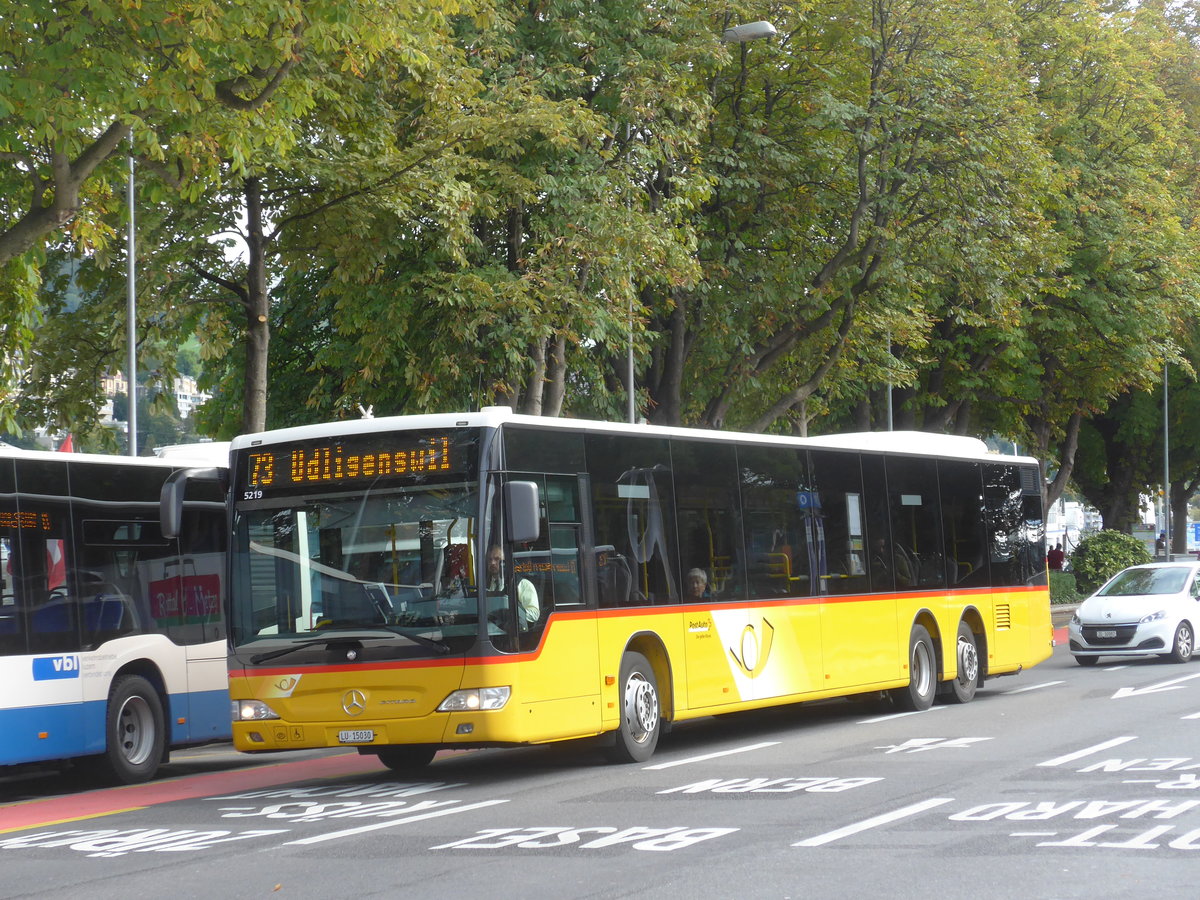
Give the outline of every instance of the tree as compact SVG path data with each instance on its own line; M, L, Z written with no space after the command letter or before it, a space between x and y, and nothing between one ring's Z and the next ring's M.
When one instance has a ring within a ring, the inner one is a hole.
M251 3L239 0L217 6L203 0L66 0L12 4L0 17L0 54L5 59L0 104L0 288L13 326L5 330L4 356L13 376L33 339L32 325L37 319L35 296L44 240L52 236L72 242L82 253L104 254L116 230L123 173L115 158L129 149L177 189L183 203L195 201L224 174L239 175L261 147L282 154L297 141L295 123L318 101L317 78L296 76L321 58L320 71L353 72L395 35L379 21L397 5L379 0L272 0Z
M890 370L903 374L883 353L888 337L920 346L926 339L925 295L951 265L971 252L955 246L960 235L979 222L993 249L1036 217L1020 180L1040 165L1023 115L1025 89L1004 42L991 36L1009 29L1004 4L941 4L936 8L878 0L866 5L830 0L784 14L779 42L741 49L730 73L714 73L708 83L717 112L701 156L715 187L696 224L704 280L694 290L660 294L652 305L653 352L647 372L652 421L798 431Z

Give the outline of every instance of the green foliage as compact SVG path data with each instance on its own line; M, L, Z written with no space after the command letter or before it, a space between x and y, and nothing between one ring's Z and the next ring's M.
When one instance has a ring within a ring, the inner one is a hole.
M1057 571L1051 570L1049 574L1049 583L1050 599L1052 604L1068 604L1081 602L1085 597L1078 589L1076 576L1073 572Z
M640 407L654 422L814 433L881 426L889 395L900 427L1008 436L1069 472L1079 421L1079 480L1091 498L1112 497L1109 525L1121 527L1159 457L1156 379L1172 358L1173 433L1200 448L1184 383L1195 367L1200 158L1200 41L1187 4L940 0L935 4L810 0L770 6L776 39L729 47L718 40L724 26L765 16L762 5L709 0L506 0L429 4L400 0L180 0L31 0L0 14L0 239L61 197L54 163L109 154L78 181L77 201L52 241L0 260L1 375L22 401L0 403L0 428L95 421L100 373L124 365L124 138L100 147L107 126L133 130L138 167L138 354L161 380L198 364L179 344L198 340L203 384L216 394L200 419L213 435L322 419L512 403L524 412L624 418L626 341L633 330ZM1200 471L1200 457L1172 447L1173 481ZM249 182L260 188L261 214L245 222Z
M1069 558L1071 571L1075 577L1079 591L1089 595L1115 573L1129 566L1150 562L1150 555L1141 541L1128 534L1112 530L1103 530L1086 536L1080 542Z

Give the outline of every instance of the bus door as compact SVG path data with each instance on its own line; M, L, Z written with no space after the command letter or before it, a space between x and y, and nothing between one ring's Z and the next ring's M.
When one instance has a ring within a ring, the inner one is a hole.
M231 732L228 702L228 656L223 609L226 594L223 581L226 539L223 497L218 486L211 484L197 484L193 489L207 504L185 509L179 541L178 575L179 594L185 625L172 634L172 639L186 648L190 740L226 739Z
M887 593L873 593L868 538L886 540L882 504L884 487L882 463L878 458L820 451L810 453L820 509L814 521L822 539L821 611L823 643L824 688L847 689L895 679L898 671L896 602L893 589L905 589L891 582L883 588ZM876 591L882 586L882 577L875 572Z
M499 600L514 609L517 622L516 652L525 660L519 670L519 696L530 716L529 723L539 734L576 734L600 728L600 672L594 582L595 561L584 506L589 496L586 476L544 475L510 475L508 480L531 482L537 485L539 532L535 540L510 545L512 578L505 580L501 598L488 587L489 608ZM536 616L530 613L530 588L537 604ZM496 646L504 647L503 639L493 641Z

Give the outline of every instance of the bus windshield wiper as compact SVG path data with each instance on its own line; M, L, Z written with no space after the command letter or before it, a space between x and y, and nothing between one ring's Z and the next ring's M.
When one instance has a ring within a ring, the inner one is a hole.
M296 651L310 647L324 645L327 650L338 645L346 645L356 643L358 639L344 635L331 635L327 637L294 641L285 647L255 655L250 658L250 664L255 665L284 656ZM355 625L354 629L375 631L382 629L392 636L406 638L419 645L435 650L442 655L450 652L450 648L442 642L420 635L415 635L394 631L384 625Z

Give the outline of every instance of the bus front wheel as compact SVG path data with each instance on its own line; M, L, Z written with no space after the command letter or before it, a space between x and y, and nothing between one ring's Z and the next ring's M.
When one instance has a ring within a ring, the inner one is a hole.
M646 657L639 653L630 651L625 654L622 661L620 679L620 721L611 755L615 762L642 762L650 758L656 747L661 729L660 703L654 671Z
M914 624L911 633L908 659L910 680L907 686L891 690L890 694L896 707L908 711L921 711L929 709L933 702L937 686L936 658L931 637L925 627L919 624Z
M163 756L165 737L163 707L158 693L148 680L138 675L125 675L115 681L109 695L106 718L106 750L100 762L103 774L122 784L142 783L153 777Z
M413 745L415 746L392 746L380 748L376 754L382 764L392 771L403 773L423 768L431 763L436 753L436 748L427 746Z

